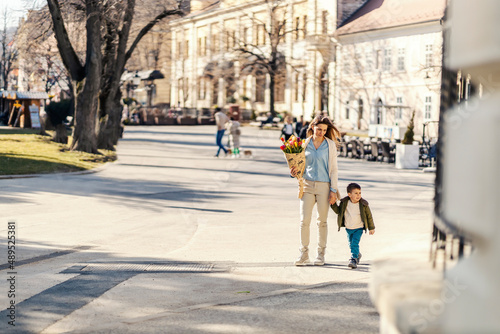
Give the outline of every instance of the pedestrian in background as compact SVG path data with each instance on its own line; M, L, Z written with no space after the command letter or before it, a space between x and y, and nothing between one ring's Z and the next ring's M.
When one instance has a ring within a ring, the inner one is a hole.
M215 156L215 157L219 157L220 152L222 149L227 156L228 151L227 150L222 143L222 141L224 134L225 130L225 126L226 124L229 120L228 116L224 113L222 112L220 108L216 108L216 112L214 115L216 123L217 128L216 139L216 143L218 146L218 150Z
M295 128L295 132L298 137L301 131L304 126L304 117L302 116L301 115L299 119L296 123Z
M355 183L350 183L347 187L347 191L348 195L340 200L340 206L335 203L331 205L332 210L337 213L338 217L337 221L339 232L341 227L345 227L351 252L351 258L348 265L350 268L355 269L359 263L362 255L359 250L359 243L363 232L369 230L369 234L372 235L375 233L375 226L373 220L372 214L367 201L361 197L361 188L359 184Z
M316 204L318 233L318 240L317 257L314 262L314 265L324 265L328 231L327 220L330 205L335 203L339 194L338 189L337 144L340 132L327 116L316 116L308 127L307 138L304 144L305 150L304 192L300 202L300 237L301 245L299 258L293 263L297 266L302 266L310 263L309 257L310 227L314 205ZM297 168L291 168L291 174L294 178L297 174Z
M294 133L294 129L292 124L293 120L293 118L289 115L285 117L285 121L284 125L282 129L281 136L284 136L286 142Z
M307 137L307 133L310 122L306 121L303 125L301 129L297 134L301 139L306 139Z

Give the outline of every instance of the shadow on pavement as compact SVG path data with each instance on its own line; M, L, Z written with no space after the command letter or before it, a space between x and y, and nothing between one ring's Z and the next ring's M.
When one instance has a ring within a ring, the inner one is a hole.
M181 263L164 259L146 261L141 258L122 259L111 254L93 253L87 248L79 248L89 258L98 258L102 260L70 264L66 273L78 274L16 303L16 332L37 333L47 330L51 332L50 326L64 326L64 332L76 327L75 333L113 332L120 333L166 333L199 333L227 331L234 332L252 328L254 332L271 333L278 332L297 333L314 332L337 333L349 332L364 333L377 333L379 319L368 297L367 284L354 282L350 283L329 282L313 285L290 285L256 281L228 275L220 276L221 270L200 272L192 271L175 272L175 265L207 266L207 262L197 262ZM214 268L293 266L289 263L238 263L213 261ZM32 259L19 264L19 272L38 261L57 258L62 261L68 250L61 249L58 255ZM84 272L84 268L97 264L118 265L125 269L114 270L108 266L103 269ZM2 332L8 328L7 319L8 309L0 312L0 328ZM150 309L147 316L122 315L128 310ZM151 263L157 266L150 272L139 267ZM30 279L28 275L22 279L24 284L30 285ZM334 265L325 265L326 269L341 269ZM170 266L165 270L157 270L163 266ZM111 301L115 307L107 307ZM100 303L92 303L99 298ZM314 267L317 271L323 268Z

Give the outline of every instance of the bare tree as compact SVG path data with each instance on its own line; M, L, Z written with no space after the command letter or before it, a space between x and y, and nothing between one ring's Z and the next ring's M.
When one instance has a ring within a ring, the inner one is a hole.
M267 14L266 21L260 19L254 16L245 15L253 24L257 30L254 38L251 43L244 38L239 40L237 45L234 49L240 56L244 58L242 71L250 69L255 73L260 71L264 74L269 74L269 84L270 96L269 108L272 115L276 116L275 107L275 90L277 82L286 70L287 60L279 48L286 42L286 36L294 32L294 30L287 30L286 9L287 2L283 0L264 0L267 7Z
M65 23L61 9L61 5L58 0L47 0L48 6L52 19L53 28L62 60L70 75L74 92L73 92L75 104L75 127L73 133L73 140L70 149L92 153L98 153L97 148L97 140L95 131L97 110L98 106L96 97L98 96L101 82L102 61L101 44L102 46L101 33L101 16L103 7L101 2L96 0L85 0L82 5L85 10L86 18L86 52L84 64L80 59L70 39Z
M368 102L373 101L372 93L369 88L373 85L383 85L382 76L384 66L382 57L377 50L366 53L362 53L355 45L351 48L347 48L343 50L342 61L342 67L340 70L340 79L339 86L343 88L349 88L349 94L354 96L362 92ZM365 109L370 107L370 104L366 105L358 106L358 110L355 110L357 114L357 128L361 129L364 118ZM350 110L354 110L349 103L342 101L342 97L340 97L340 105Z
M7 24L9 13L6 8L2 14L3 28L1 32L1 37L0 46L1 50L0 69L0 78L1 86L4 90L8 90L8 82L9 74L11 73L13 65L17 59L18 55L18 51L14 44L15 34L10 35L8 31Z
M120 79L125 69L125 65L141 40L153 27L167 17L184 14L181 7L183 3L167 2L166 4L159 1L153 1L152 6L157 12L149 22L141 28L133 40L132 45L128 45L136 4L135 0L129 0L125 1L119 1L105 5L105 9L110 13L104 18L104 39L103 80L100 95L99 94L100 107L99 118L100 116L99 139L99 148L108 149L114 149L114 145L116 145L120 136L122 108L121 103Z
M21 70L26 73L28 77L33 78L38 82L38 89L42 89L46 92L50 94L54 87L58 86L68 96L72 96L71 80L58 52L55 39L53 34L48 8L45 7L39 10L34 10L30 11L28 16L19 27L18 32L19 60L24 60ZM81 27L78 26L69 31L70 37L73 40L78 39L75 37L82 34ZM77 53L80 53L79 49L84 47L80 44L77 48Z
M97 148L113 149L119 138L120 133L121 105L120 79L126 64L139 42L158 22L169 16L182 14L180 4L176 3L170 6L162 5L162 1L151 0L146 4L160 10L156 16L140 29L137 35L129 46L129 38L133 19L136 8L136 0L110 0L106 1L88 0L68 0L59 2L58 0L47 0L48 6L52 19L53 28L62 60L70 75L75 98L75 125L71 149L97 153ZM86 44L84 62L79 57L70 38L63 18L62 5L66 5L65 10L84 11L86 26ZM99 116L99 128L96 134L96 116Z

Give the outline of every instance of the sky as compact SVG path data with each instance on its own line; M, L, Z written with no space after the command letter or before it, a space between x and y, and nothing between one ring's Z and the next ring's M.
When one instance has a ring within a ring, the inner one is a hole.
M7 8L8 19L7 20L7 27L15 27L19 24L19 19L24 16L27 12L27 8L33 8L34 4L38 3L40 4L45 1L36 1L30 0L31 1L21 0L0 0L0 29L3 29L4 23L4 12Z

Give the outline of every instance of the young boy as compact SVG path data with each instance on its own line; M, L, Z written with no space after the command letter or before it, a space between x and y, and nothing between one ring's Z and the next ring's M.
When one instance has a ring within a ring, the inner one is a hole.
M346 229L352 257L351 258L348 265L350 268L355 269L361 258L361 254L359 251L359 244L363 231L369 230L369 234L372 235L375 233L375 228L370 208L368 202L361 197L361 187L356 183L350 183L347 187L348 196L341 199L340 201L340 205L334 204L330 207L337 213L338 217L337 222L338 222L339 232L341 227L345 227Z
M229 141L231 149L232 156L230 157L235 158L239 158L240 156L240 138L241 132L240 127L240 123L237 121L232 117L231 117L229 122L227 124L226 122L226 127L229 133Z

